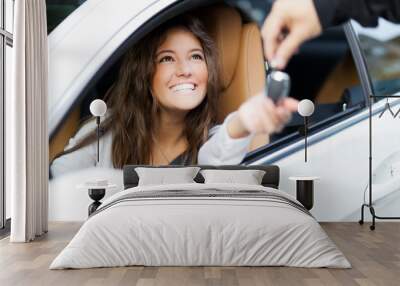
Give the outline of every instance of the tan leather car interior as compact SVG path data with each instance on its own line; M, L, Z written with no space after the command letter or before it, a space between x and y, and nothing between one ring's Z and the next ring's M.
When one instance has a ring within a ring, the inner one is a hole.
M241 104L249 98L262 91L265 87L266 76L262 46L261 34L256 23L243 23L242 19L238 11L231 7L225 6L218 6L210 8L205 8L205 11L201 11L200 15L206 15L203 21L209 33L214 39L216 43L220 60L221 80L223 91L219 106L218 122L222 122L228 114L238 109ZM255 137L249 150L253 150L268 143L268 136L264 135L260 135Z
M359 84L359 80L357 70L353 60L352 56L349 52L345 57L334 69L329 76L325 81L314 100L316 104L324 104L335 103L340 102L343 94L343 90L347 87L355 86Z
M205 15L204 22L207 29L216 42L220 60L221 77L223 92L221 96L218 119L221 123L228 114L238 109L240 104L264 89L266 77L260 32L258 26L254 23L243 23L242 18L238 11L231 7L221 5L200 10L199 16ZM79 107L69 115L69 117L50 142L50 161L59 152L63 150L70 137L74 135L79 125ZM255 136L249 149L252 150L260 146L265 145L268 141L268 136L263 135L259 136Z

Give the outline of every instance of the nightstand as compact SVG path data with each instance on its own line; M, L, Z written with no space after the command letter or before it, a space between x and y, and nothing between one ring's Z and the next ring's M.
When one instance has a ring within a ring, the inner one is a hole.
M89 216L94 212L97 210L97 209L101 204L100 200L104 197L107 189L111 189L116 187L116 185L114 184L109 184L107 183L103 184L83 183L85 184L78 185L77 188L83 189L87 189L89 197L94 201L93 203L89 205L88 210L88 216Z
M288 178L291 180L296 181L296 198L307 210L311 210L313 206L314 202L314 182L315 180L319 180L321 178L314 176L292 176Z

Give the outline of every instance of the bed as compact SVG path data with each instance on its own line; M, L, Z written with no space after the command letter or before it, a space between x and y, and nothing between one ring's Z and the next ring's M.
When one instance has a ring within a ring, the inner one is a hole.
M350 268L350 264L343 254L330 239L311 214L293 197L279 189L279 167L272 166L197 166L201 171L194 176L194 182L140 185L138 173L144 166L129 165L124 167L124 190L105 200L98 210L85 222L72 240L50 265L50 269L109 267L136 265L153 266L276 266ZM206 170L235 170L244 173L248 170L263 170L260 185L239 183L233 177L232 182L224 183L204 179ZM168 168L180 168L175 165ZM169 180L170 176L163 179Z

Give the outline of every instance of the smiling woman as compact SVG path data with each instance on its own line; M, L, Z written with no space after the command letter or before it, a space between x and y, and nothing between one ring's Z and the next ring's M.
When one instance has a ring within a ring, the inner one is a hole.
M255 96L242 104L237 112L229 114L222 125L216 125L217 107L220 92L218 62L215 45L198 18L192 15L184 15L168 21L141 40L126 53L120 68L118 78L108 91L105 98L109 107L109 111L103 124L101 159L97 167L120 168L127 164L149 164L154 165L177 164L239 164L244 158L253 134L258 133L271 133L280 129L289 118L290 112L298 109L295 100L286 99L277 107L264 95ZM64 151L56 157L51 166L51 172L54 177L66 172L96 165L95 145L96 133L91 130L95 123L92 119L82 127Z

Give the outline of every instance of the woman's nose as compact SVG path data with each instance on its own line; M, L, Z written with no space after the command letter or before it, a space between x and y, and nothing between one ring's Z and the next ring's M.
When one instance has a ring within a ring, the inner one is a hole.
M178 63L177 71L177 75L180 76L190 76L192 73L190 63L183 61Z

